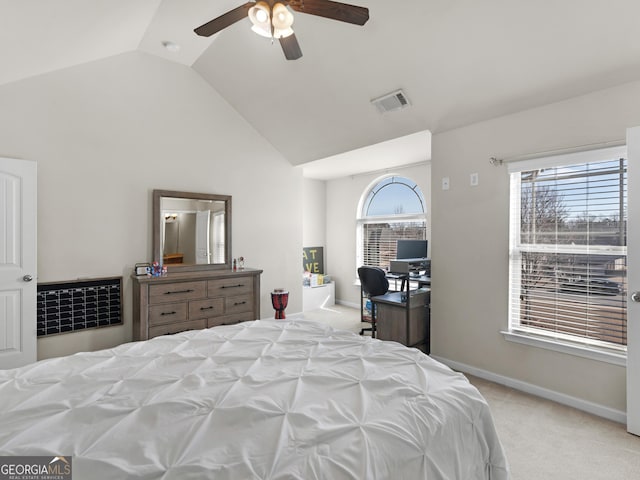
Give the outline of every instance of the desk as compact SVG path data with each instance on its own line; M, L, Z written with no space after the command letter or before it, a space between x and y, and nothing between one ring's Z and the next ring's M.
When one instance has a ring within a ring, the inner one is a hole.
M376 326L378 339L395 341L407 346L419 348L426 353L430 354L430 316L429 312L430 300L430 289L411 290L407 302L407 291L395 292L390 292L384 295L372 297L371 301L376 309Z
M417 283L418 287L419 288L423 286L431 286L431 277L426 275L418 275L404 274L394 273L388 272L385 277L390 281L396 282L394 286L397 287L397 281L399 280L402 282L399 290L405 290L405 281L409 278L409 283L413 282ZM410 290L410 284L407 289Z

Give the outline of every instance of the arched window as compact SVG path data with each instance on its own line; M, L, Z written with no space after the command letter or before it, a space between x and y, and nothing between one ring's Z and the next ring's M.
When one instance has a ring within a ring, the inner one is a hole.
M372 186L365 191L361 199L358 211L357 226L357 265L377 266L385 269L389 268L390 260L396 259L396 242L400 239L426 239L426 208L423 194L415 182L407 178L398 176L388 176L374 182Z

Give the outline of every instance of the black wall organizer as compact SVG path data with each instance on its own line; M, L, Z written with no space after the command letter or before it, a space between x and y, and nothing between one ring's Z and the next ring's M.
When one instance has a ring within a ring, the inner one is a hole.
M38 337L81 330L122 324L122 277L112 277L99 279L37 284L37 333Z

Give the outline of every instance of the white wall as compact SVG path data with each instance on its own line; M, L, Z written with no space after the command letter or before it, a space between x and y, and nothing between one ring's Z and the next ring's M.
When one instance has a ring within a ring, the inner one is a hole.
M429 163L398 169L384 173L375 173L352 176L327 181L327 225L326 229L327 247L327 269L336 282L336 301L359 308L360 304L360 287L354 283L357 277L356 252L356 219L358 207L361 197L376 181L385 176L392 174L406 177L415 181L421 189L425 199L427 210L427 240L431 237L431 171ZM430 243L429 249L430 255L433 249ZM427 151L424 158L428 157Z
M305 178L303 181L302 195L303 227L302 238L304 247L325 246L326 236L326 182L322 180L309 179Z
M39 358L113 346L131 340L131 283L129 277L135 262L151 261L151 193L154 188L233 195L233 256L245 256L247 267L262 268L261 316L273 316L269 293L275 287L287 287L291 293L288 312L302 311L300 273L302 241L301 172L293 167L233 109L192 69L141 53L128 53L0 87L0 154L4 156L38 161L38 281L43 282L118 275L124 276L124 325L38 339Z
M626 85L432 136L433 213L432 298L432 351L434 355L620 411L625 411L625 368L613 365L507 342L499 332L507 328L508 224L508 177L505 167L493 167L488 160L493 156L500 158L609 141L624 140L626 127L640 125L640 82ZM479 172L479 187L469 187L469 174ZM441 179L446 176L451 178L451 188L446 192L440 188Z

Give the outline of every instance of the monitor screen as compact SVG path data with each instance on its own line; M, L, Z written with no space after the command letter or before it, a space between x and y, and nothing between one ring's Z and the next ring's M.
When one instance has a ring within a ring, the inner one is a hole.
M427 258L429 256L427 255L428 241L426 240L397 240L397 249L396 258L399 259Z

